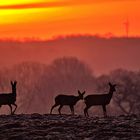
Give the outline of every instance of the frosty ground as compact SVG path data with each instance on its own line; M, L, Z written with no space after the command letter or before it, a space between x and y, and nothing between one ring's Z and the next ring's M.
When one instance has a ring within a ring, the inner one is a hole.
M123 115L119 116L113 116L105 118L101 117L88 117L80 116L74 115L76 116L68 115L51 115L43 114L45 115L35 114L21 114L17 115L1 115L0 118L0 140L45 140L43 139L50 140L120 140L118 139L125 140L131 140L131 139L135 140L139 140L140 138L140 115L131 115L127 116Z

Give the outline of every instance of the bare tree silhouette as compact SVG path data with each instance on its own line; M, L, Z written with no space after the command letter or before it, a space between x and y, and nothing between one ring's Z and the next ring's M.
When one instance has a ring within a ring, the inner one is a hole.
M115 82L119 85L117 91L119 93L120 93L119 95L114 97L114 101L119 107L122 111L123 112L126 114L134 113L138 113L140 111L138 111L136 106L138 106L140 97L140 77L139 73L125 70L119 69L117 70L115 70L111 72L110 77L115 80Z
M56 95L61 94L63 94L76 93L74 92L78 90L76 89L85 90L92 90L96 87L95 86L93 83L95 82L95 78L90 69L87 65L78 59L74 57L63 57L55 60L47 67L46 71L42 77L41 77L39 82L40 92L45 94L42 96L46 99L47 109L48 110L51 106Z
M102 75L98 77L94 76L91 69L84 63L80 60L74 57L61 57L63 58L58 58L53 61L50 65L46 65L35 62L26 62L13 66L9 68L4 68L0 70L0 91L9 91L8 87L9 79L16 79L18 82L18 86L17 93L18 91L17 101L18 107L16 112L21 113L23 112L28 113L36 112L43 113L50 110L51 105L53 104L53 100L55 96L62 93L63 94L75 93L76 89L84 90L88 93L95 92L95 91L102 92L106 93L108 89L107 88L106 83L109 81L114 81L118 85L116 92L121 94L115 94L108 108L108 113L111 109L111 114L117 113L120 114L140 113L139 109L140 103L139 104L140 96L140 71L130 71L121 69L112 71L111 73ZM79 114L81 109L82 111L85 106L81 102L78 102L76 109ZM97 107L94 111L100 112ZM44 104L48 104L45 107Z

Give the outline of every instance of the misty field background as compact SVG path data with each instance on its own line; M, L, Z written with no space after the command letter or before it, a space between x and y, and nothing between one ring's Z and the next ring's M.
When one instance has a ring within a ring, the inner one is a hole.
M131 70L138 70L140 69L139 65L140 65L139 59L140 59L139 51L140 53L140 38L136 37L124 38L118 37L106 38L95 36L84 36L76 35L78 36L74 36L58 37L51 40L43 40L26 38L22 40L16 40L10 39L0 40L0 68L2 68L6 66L9 67L15 64L18 64L24 62L36 62L46 64L50 64L55 59L63 57L75 57L83 61L87 64L88 64L95 74L96 75L106 74L107 73L115 69L121 68Z
M16 113L48 113L51 107L54 103L54 99L56 95L61 94L69 94L76 95L78 94L77 90L84 91L85 89L86 93L85 96L89 94L99 93L108 93L109 89L108 82L111 82L117 84L117 90L114 94L113 99L107 109L108 113L111 115L138 113L139 115L140 85L140 80L139 61L140 54L139 56L140 38L104 38L89 36L71 36L67 37L59 37L53 40L45 41L33 40L33 41L26 39L22 41L0 40L0 56L1 60L0 73L0 92L2 93L11 92L10 80L17 80L17 100L18 108ZM83 101L79 101L75 108L77 114L83 114L84 105ZM89 110L91 115L102 115L102 109L99 107L92 107L94 108ZM9 107L3 106L0 111L0 113L9 114ZM70 113L70 109L64 106L63 113ZM57 113L57 110L54 111Z
M122 69L119 69L112 71L108 74L101 75L96 77L93 72L88 65L78 59L74 57L62 57L64 58L59 58L55 60L49 65L42 64L33 62L24 62L20 64L14 65L13 67L9 68L2 69L0 72L0 91L11 92L10 79L15 79L18 81L17 88L17 103L18 107L16 113L48 113L51 107L54 103L54 99L56 95L61 94L65 94L78 95L78 90L83 91L85 90L86 92L85 96L89 94L99 93L108 93L109 89L108 82L112 81L110 82L117 84L116 90L117 90L114 94L113 99L108 107L107 111L108 111L110 115L127 114L135 113L136 114L140 114L139 110L140 102L139 104L140 96L140 71L130 71ZM84 102L80 100L75 107L77 114L83 114ZM92 107L95 109L90 109L90 113L94 115L98 115L102 114L102 109L99 107ZM1 113L6 111L8 114L9 109L3 106L1 109ZM63 113L70 113L70 108L64 107ZM57 109L55 112L57 113Z

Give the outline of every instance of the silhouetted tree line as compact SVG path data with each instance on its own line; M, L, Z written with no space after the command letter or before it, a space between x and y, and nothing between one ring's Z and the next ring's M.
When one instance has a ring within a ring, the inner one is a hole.
M14 66L10 68L4 68L0 70L0 91L9 91L9 80L15 79L18 81L17 92L17 102L18 106L17 111L19 113L31 113L35 112L42 113L48 113L50 109L54 102L54 97L59 94L71 94L76 95L78 89L82 91L86 90L86 95L90 94L99 93L99 94L108 91L108 82L110 81L117 84L117 90L114 97L109 106L110 114L121 114L140 113L139 109L140 105L140 71L130 71L121 69L115 70L111 72L107 75L95 76L92 70L85 63L78 59L74 57L62 57L64 58L59 58L55 60L49 65L42 64L35 62L24 62L20 64ZM84 104L82 102L76 105L76 111L82 113ZM98 112L98 109L94 108L91 112Z

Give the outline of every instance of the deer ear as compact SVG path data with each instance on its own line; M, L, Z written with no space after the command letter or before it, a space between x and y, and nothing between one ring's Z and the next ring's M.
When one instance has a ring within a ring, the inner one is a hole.
M15 86L17 83L17 81L14 81Z
M83 96L85 94L85 90L82 94Z
M81 93L78 89L78 94L81 95Z
M11 85L13 85L13 82L11 80Z

